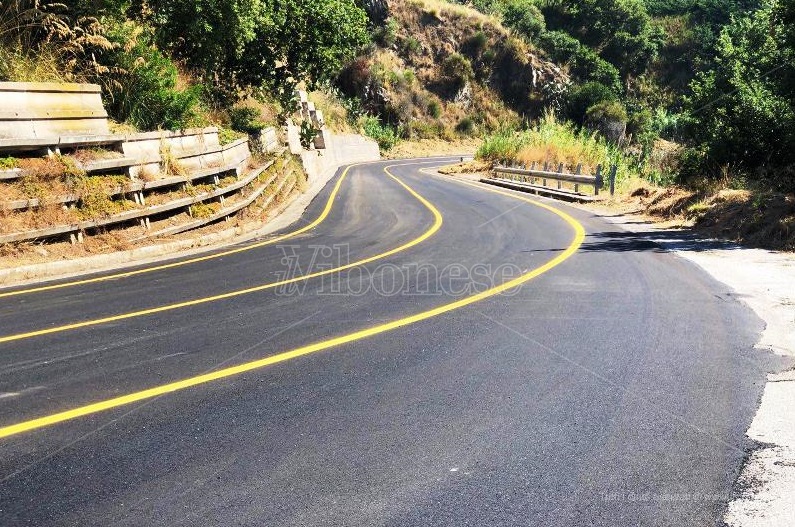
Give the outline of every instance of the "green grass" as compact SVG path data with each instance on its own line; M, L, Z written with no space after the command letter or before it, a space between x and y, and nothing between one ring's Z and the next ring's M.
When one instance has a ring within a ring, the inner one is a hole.
M17 167L17 159L13 157L2 157L0 160L0 170L9 170L13 169Z
M538 167L546 164L550 167L556 167L562 163L565 171L574 171L579 164L583 174L594 174L599 164L606 168L614 164L618 166L617 182L636 172L632 168L630 157L624 155L619 148L607 142L595 134L576 130L571 124L558 121L553 115L548 114L532 127L522 131L505 130L486 137L476 154L476 158L493 163L516 163L530 166L534 161Z
M382 124L378 118L374 117L366 117L363 121L362 126L366 135L376 140L381 150L386 151L394 147L399 142L399 133L391 126Z

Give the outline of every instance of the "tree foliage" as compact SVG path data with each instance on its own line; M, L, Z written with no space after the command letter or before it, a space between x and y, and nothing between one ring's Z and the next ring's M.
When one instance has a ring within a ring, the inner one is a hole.
M708 164L730 164L752 170L764 167L792 165L795 161L795 51L792 36L792 24L793 0L766 0L762 8L746 16L735 18L719 35L715 49L714 68L698 75L692 85L692 95L688 100L688 129L692 143ZM793 181L778 181L791 189L795 186Z

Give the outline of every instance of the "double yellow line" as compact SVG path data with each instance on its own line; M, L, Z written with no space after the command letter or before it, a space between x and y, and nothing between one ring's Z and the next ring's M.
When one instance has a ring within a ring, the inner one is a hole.
M403 187L431 211L434 217L434 222L429 229L416 238L400 246L367 258L362 259L345 265L316 272L292 278L219 294L111 316L72 323L24 333L0 336L0 343L6 343L56 333L156 314L160 313L204 304L258 292L342 271L367 264L393 255L406 250L423 242L437 232L441 227L443 219L440 212L429 202L389 172L388 167L384 169L388 175ZM328 214L325 210L320 221Z
M241 247L207 255L144 268L91 278L29 288L14 291L0 292L0 298L10 297L65 288L135 276L160 270L170 269L252 250L261 247L273 244L309 231L324 221L330 212L340 188L350 169L361 165L349 165L343 172L334 187L321 214L313 221L307 225L295 231L270 239Z
M576 253L585 238L585 231L581 224L564 212L543 203L510 193L462 182L470 186L523 201L546 210L556 215L572 227L574 235L568 247L553 259L521 276L480 293L396 320L297 348L272 356L125 395L0 428L0 438L7 437L84 416L156 397L165 394L227 378L306 355L370 337L432 318L500 294L523 284L559 265ZM392 254L406 249L409 244L415 245L433 234L441 226L442 216L430 203L391 174L386 167L385 171L433 211L436 218L435 227L408 244L388 252Z

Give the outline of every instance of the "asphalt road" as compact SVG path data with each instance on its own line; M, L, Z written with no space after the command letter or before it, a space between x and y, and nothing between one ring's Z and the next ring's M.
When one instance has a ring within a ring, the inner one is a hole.
M785 365L753 347L763 325L731 292L691 264L588 213L508 191L489 190L418 171L443 162L436 160L375 163L352 168L315 199L300 222L276 235L203 260L165 268L40 291L0 290L0 525L142 526L413 525L716 525L750 445L743 436L755 412L767 372ZM319 218L323 220L301 234L270 242Z

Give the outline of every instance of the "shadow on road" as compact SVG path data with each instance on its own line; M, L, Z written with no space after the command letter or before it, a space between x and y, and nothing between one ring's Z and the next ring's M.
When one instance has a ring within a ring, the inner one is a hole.
M587 252L649 252L684 251L700 252L715 249L739 249L738 245L718 240L702 238L688 231L671 229L646 232L608 231L588 234L580 250Z

